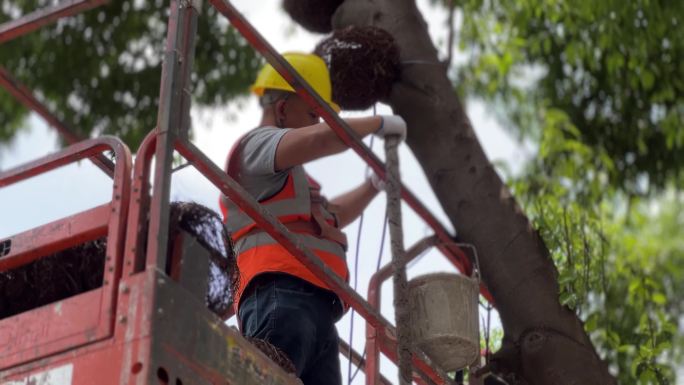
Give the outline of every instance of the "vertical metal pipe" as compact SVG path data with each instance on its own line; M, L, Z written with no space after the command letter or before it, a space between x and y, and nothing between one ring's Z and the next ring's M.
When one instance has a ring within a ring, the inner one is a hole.
M366 322L366 385L376 385L379 374L379 357L380 349L379 345L382 340L378 338L377 331L370 322ZM383 283L392 276L393 270L393 263L391 262L376 271L371 277L368 288L367 301L374 308L380 311L381 307L381 287ZM409 263L417 258L430 248L435 246L439 241L436 235L423 238L406 251L402 265L405 266Z
M144 253L146 252L145 243L148 231L148 217L150 202L150 177L151 161L156 148L156 132L151 131L143 140L138 149L134 165L130 206L128 213L128 219L126 239L126 245L124 255L124 264L122 274L126 277L138 272L144 270L146 261Z
M385 138L386 163L387 167L386 178L387 206L388 218L392 255L395 318L397 334L397 351L399 371L399 385L408 385L412 384L412 361L410 322L410 313L408 295L408 289L405 264L405 253L404 249L401 210L401 186L399 170L398 148L399 140L398 136L393 136Z
M190 94L190 77L194 56L195 40L200 1L184 0L172 0L168 27L166 49L162 73L158 117L153 190L150 208L150 223L148 235L147 260L147 267L155 266L160 269L165 269L167 250L171 173L174 145L177 137L186 137L189 126Z
M366 381L366 385L377 385L377 378L380 376L379 371L380 350L377 346L376 330L367 322L366 343L366 365L365 369Z

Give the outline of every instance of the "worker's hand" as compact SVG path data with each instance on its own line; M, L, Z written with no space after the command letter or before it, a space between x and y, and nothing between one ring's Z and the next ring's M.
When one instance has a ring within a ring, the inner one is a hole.
M374 172L368 168L366 177L371 183L375 190L380 191L385 191L386 184L384 180L383 180Z
M401 116L395 115L381 115L382 121L381 126L374 134L383 138L390 135L397 135L400 137L400 141L405 141L407 133L407 128L406 123Z

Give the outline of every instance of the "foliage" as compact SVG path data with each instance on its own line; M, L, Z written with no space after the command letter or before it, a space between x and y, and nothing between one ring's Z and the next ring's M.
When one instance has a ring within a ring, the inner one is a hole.
M560 302L575 309L585 322L585 328L602 356L608 361L612 370L623 384L667 384L673 381L676 364L681 363L682 339L677 334L677 323L684 306L680 293L684 290L684 241L679 233L684 225L684 196L672 189L650 199L627 195L611 184L608 175L614 166L605 152L579 142L580 132L562 111L548 109L538 156L530 165L526 173L510 183L515 194L545 241L559 270Z
M455 72L457 89L466 97L475 95L488 101L506 127L537 144L537 155L524 173L509 181L515 195L542 236L558 268L561 303L577 310L601 356L606 358L621 384L667 384L674 379L674 368L682 363L683 339L677 335L677 325L683 309L684 243L680 234L684 224L682 181L684 161L684 2L637 0L628 2L612 0L598 2L558 0L487 1L467 0L455 3L464 18L459 32L460 48L470 55ZM448 6L453 2L434 0Z
M0 46L0 64L6 68L20 81L35 91L57 116L76 132L84 136L107 134L116 134L134 149L144 135L155 126L168 10L168 2L160 0L150 1L110 1L108 5L64 19ZM218 105L245 92L260 63L253 51L211 6L205 4L198 25L198 35L194 68L194 102L203 105ZM0 141L8 141L20 126L27 113L9 94L0 91ZM55 2L47 0L4 0L0 9L0 23Z
M492 327L488 330L485 329L486 325L483 320L481 324L482 329L480 335L480 347L481 351L492 353L495 352L501 348L503 342L504 332L502 328L496 327ZM481 313L487 312L481 308Z
M567 138L579 141L612 159L613 169L606 176L628 193L650 193L674 184L682 187L684 160L684 38L684 2L641 0L630 1L612 0L598 1L540 0L504 1L465 0L457 3L465 18L459 35L461 48L473 54L459 72L459 86L463 93L480 95L505 106L503 117L509 126L521 134L539 139L547 126L540 122L539 104L544 104L564 112L579 132L579 136Z

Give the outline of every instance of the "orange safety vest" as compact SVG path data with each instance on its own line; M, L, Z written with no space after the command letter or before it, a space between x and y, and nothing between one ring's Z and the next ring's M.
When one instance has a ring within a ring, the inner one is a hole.
M281 190L271 197L258 201L261 205L280 220L294 235L303 246L307 247L320 258L322 262L345 281L349 281L349 273L346 262L346 236L337 227L334 205L329 204L320 194L320 185L306 174L302 166L295 166L289 170L287 179ZM330 290L328 286L276 241L256 225L254 221L225 196L221 195L219 202L225 224L230 232L238 254L237 263L240 273L240 282L235 298L235 307L237 312L241 296L250 281L258 275L267 272L282 272L301 278L319 287ZM226 169L228 174L239 182L239 157L237 148L242 139L239 139L229 153Z

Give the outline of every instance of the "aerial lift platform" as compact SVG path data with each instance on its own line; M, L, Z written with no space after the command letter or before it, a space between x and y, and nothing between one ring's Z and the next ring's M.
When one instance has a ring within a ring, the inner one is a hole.
M190 79L200 1L171 0L157 126L143 139L134 163L129 148L114 136L80 140L25 87L0 66L0 86L58 130L71 145L66 149L0 173L0 189L75 162L89 159L112 178L112 195L108 203L0 240L0 271L11 271L67 248L105 237L107 246L103 264L103 279L100 287L0 320L0 385L229 384L298 384L299 380L284 371L225 322L232 313L215 314L205 304L206 284L202 284L209 252L184 231L169 242L169 195L174 152L184 158L321 279L367 321L366 358L340 340L341 352L366 373L366 384L390 384L379 372L380 352L397 363L397 329L379 313L380 285L391 276L392 266L384 266L371 280L367 301L329 270L311 251L297 244L287 229L203 153L189 141ZM217 9L268 62L294 87L296 91L379 176L385 177L385 165L357 138L351 130L227 0L209 0L209 4ZM402 186L401 197L435 233L407 251L404 265L428 248L435 247L460 271L468 273L474 268L470 257L453 240L446 230L408 189ZM0 44L59 19L105 4L107 0L68 0L0 25ZM420 350L413 347L411 362L414 383L423 384L454 384L453 379ZM486 288L480 292L489 299Z

